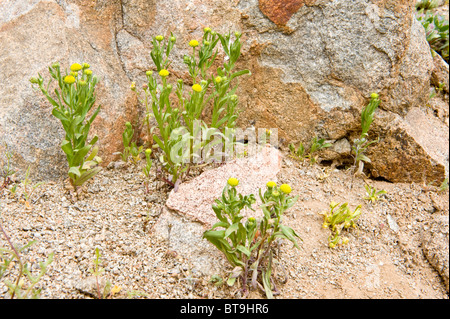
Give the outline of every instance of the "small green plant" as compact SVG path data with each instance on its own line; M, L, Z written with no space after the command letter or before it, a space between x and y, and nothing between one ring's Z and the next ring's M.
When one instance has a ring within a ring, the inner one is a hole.
M37 275L33 275L31 271L28 263L24 263L20 254L36 242L32 240L22 247L14 246L9 238L0 221L0 230L7 242L10 248L4 248L0 247L0 281L8 271L13 278L13 271L17 270L18 274L14 282L5 279L4 284L8 287L8 291L11 299L17 298L18 299L37 299L40 295L41 289L35 289L35 287L45 274L48 266L52 263L54 254L52 252L45 262L39 262L40 271Z
M191 84L186 90L183 80L178 79L175 85L169 83L170 74L169 69L171 62L169 56L176 42L176 38L172 33L166 38L161 35L154 37L152 42L153 47L150 55L156 68L156 73L151 70L146 71L147 82L143 87L144 95L141 101L145 106L146 110L145 124L148 130L150 144L153 148L153 141L159 147L154 150L160 154L156 156L162 169L157 169L162 179L172 186L189 170L190 163L198 163L197 154L208 154L201 151L212 147L211 143L215 136L224 137L224 129L235 127L238 114L237 106L238 102L236 92L238 85L234 84L239 76L251 73L247 70L234 71L236 62L240 55L241 45L239 32L235 32L233 40L231 33L223 35L213 31L209 28L205 28L201 42L194 39L188 43L193 53L183 56L183 62L187 66ZM222 66L210 71L211 67L215 64L218 51L216 47L219 41L226 57ZM178 106L170 101L173 90L178 100ZM208 126L204 120L209 112L211 122ZM155 118L156 126L151 126L149 118ZM201 142L198 141L199 134L203 134L203 131L207 132L202 137ZM134 81L131 85L132 90L137 91Z
M438 83L440 84L436 87L433 86L431 89L429 97L431 99L435 97L435 96L443 91L445 87L445 83Z
M8 147L5 142L5 152L4 154L5 158L3 157L3 153L1 154L0 161L0 177L2 180L0 186L0 190L1 190L6 187L10 184L12 183L11 178L11 176L15 174L16 172L12 167L12 163L13 153L8 150Z
M53 64L48 68L51 78L45 87L43 78L39 73L37 78L34 77L29 80L34 85L36 83L41 91L53 107L52 114L61 121L63 127L66 133L65 137L61 145L62 149L66 155L69 167L68 173L70 182L75 190L99 172L101 168L97 166L101 161L101 158L97 156L98 151L98 147L94 146L98 140L96 134L88 143L88 135L92 123L100 111L100 106L96 107L90 116L87 116L93 108L96 101L95 88L98 82L98 78L91 72L89 64L83 63L82 65L75 63L70 66L70 72L61 73L59 62ZM57 83L58 87L54 90L54 94L52 97L49 91L50 84L54 79Z
M448 190L449 188L448 182L448 178L449 177L445 178L443 182L441 184L439 188L440 193L441 192L444 192Z
M227 281L228 286L234 285L236 279L240 278L244 295L248 294L247 286L249 281L252 288L261 288L268 298L273 298L273 291L276 287L272 277L273 253L276 238L283 238L292 242L295 247L299 248L296 238L300 238L293 229L282 224L282 216L285 211L294 205L299 196L290 197L291 187L285 183L279 187L273 182L268 182L264 194L259 189L259 195L262 202L261 208L265 216L257 220L251 216L244 222L241 213L243 209L253 210L251 206L256 202L254 194L244 195L237 193L236 187L240 182L235 178L230 178L223 190L221 199L216 200L213 209L219 221L209 230L205 232L203 236L223 253L234 268Z
M130 122L126 122L125 125L125 129L122 135L122 138L124 150L123 153L120 153L123 162L127 162L130 154L131 142L132 139L134 134L134 130Z
M369 186L371 185L366 184L364 186L366 190L366 194L363 198L370 201L372 203L376 202L376 201L380 200L382 195L387 194L387 193L385 190L381 190L377 191L375 187Z
M299 160L299 161L303 161L305 158L305 148L303 144L303 143L300 142L299 147L296 149L294 144L289 144L289 147L291 154L290 156Z
M322 213L324 215L324 219L323 228L328 228L332 231L328 238L330 248L334 248L339 245L343 245L348 244L349 240L346 236L341 236L341 232L343 229L356 228L356 220L360 217L361 213L361 205L357 206L353 213L348 206L348 203L340 204L335 202L331 202L330 205L331 211Z
M418 21L422 24L425 29L426 34L426 38L430 46L433 57L436 52L441 55L444 60L449 61L449 21L445 17L438 14L430 10L429 11L430 7L422 6L416 13L416 17Z
M298 160L302 161L307 158L309 158L311 166L317 162L318 157L315 153L325 148L331 147L333 145L330 143L325 143L325 138L319 139L316 137L314 137L311 142L311 146L307 155L306 152L305 148L303 144L304 143L300 143L298 148L296 150L294 144L289 144L289 148L291 152L291 156L298 159Z
M31 198L35 190L40 186L44 184L44 182L39 182L33 185L29 175L30 175L30 167L28 167L27 171L26 171L24 180L20 181L23 187L22 195L24 198L26 207L31 209Z
M104 272L104 268L103 268L99 265L101 264L100 257L101 255L98 248L96 248L95 251L95 257L93 261L94 266L91 270L90 268L89 271L90 272L94 275L96 279L97 293L97 298L100 299L104 299L109 296L111 295L111 284L108 280L103 288L103 292L100 287L99 278Z
M372 92L370 101L368 105L362 110L361 117L361 124L362 132L359 138L354 140L354 143L352 147L352 155L354 159L354 163L353 165L354 171L354 175L361 175L363 172L364 163L370 163L371 161L365 154L367 149L370 145L379 141L379 139L370 141L368 138L368 133L370 126L373 121L374 112L379 107L380 101L378 98L378 94Z

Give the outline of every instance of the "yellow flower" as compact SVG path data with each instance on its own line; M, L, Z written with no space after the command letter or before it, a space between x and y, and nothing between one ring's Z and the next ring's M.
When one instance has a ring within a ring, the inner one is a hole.
M371 96L372 99L377 99L379 97L377 93L372 93Z
M132 82L130 86L130 89L134 91L136 88L135 82Z
M73 75L69 75L65 77L64 78L64 82L68 84L73 84L75 81L75 77L71 76Z
M123 289L119 286L115 285L113 286L115 287L111 288L111 295L113 295L119 292L121 291L119 290Z
M267 187L272 188L277 186L275 182L273 181L269 181L266 185Z
M152 152L152 150L150 149L146 149L145 153L146 155L150 155Z
M215 78L215 82L218 83L220 83L222 81L222 77L218 76Z
M199 44L197 40L192 40L189 42L189 46L193 47L197 47Z
M286 194L288 194L292 191L291 187L287 184L283 184L280 186L280 190Z
M169 73L166 69L161 69L159 73L160 76L162 77L166 77L170 74Z
M238 185L239 184L239 180L235 178L229 178L227 182L228 182L229 185L234 187Z
M201 85L198 84L194 84L192 87L192 89L196 92L201 92L202 90L202 89Z
M82 68L82 66L80 64L76 63L75 63L70 66L70 70L75 72L81 70Z
M92 70L88 69L86 69L85 68L84 73L89 76L90 75L92 75Z
M87 63L83 63L82 68L83 66L83 70L84 69L90 68L90 65Z
M208 33L212 31L211 28L207 27L204 28L204 33Z
M156 40L160 42L161 41L165 38L161 35L159 35L155 37Z

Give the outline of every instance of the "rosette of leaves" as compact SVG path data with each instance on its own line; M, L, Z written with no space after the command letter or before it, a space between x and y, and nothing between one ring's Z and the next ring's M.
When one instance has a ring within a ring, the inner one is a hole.
M61 72L59 63L55 63L48 68L51 78L46 86L44 83L44 79L39 73L37 78L31 78L30 83L38 85L41 91L53 107L52 114L60 120L65 131L65 137L61 145L62 149L66 155L69 167L68 173L70 181L75 189L97 174L102 169L97 165L101 162L101 158L97 156L98 148L95 144L98 140L98 136L94 135L89 141L88 137L90 128L92 123L100 111L101 105L95 106L96 99L95 88L98 82L98 79L89 68L89 64L85 63L81 65L77 63L71 65L70 72ZM49 90L50 85L52 81L56 81L57 85L52 94Z

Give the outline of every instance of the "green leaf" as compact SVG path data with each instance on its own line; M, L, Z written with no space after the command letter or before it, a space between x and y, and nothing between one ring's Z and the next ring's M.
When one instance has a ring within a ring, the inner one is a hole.
M293 243L296 248L300 249L300 248L297 243L296 238L300 238L293 229L287 226L281 224L280 227L281 231L286 237L288 239Z
M235 248L239 251L243 253L249 258L250 258L251 252L249 249L241 245L239 245Z
M81 173L78 168L79 167L77 167L73 166L75 167L70 167L69 171L68 172L69 174L73 174L77 176L78 177L82 176L81 175Z
M83 173L75 182L74 180L74 185L79 186L83 184L88 180L94 176L101 171L101 168L99 166L88 171Z
M235 223L233 224L229 227L227 229L225 232L225 238L227 237L233 232L237 231L239 227L239 223Z
M271 282L270 284L271 270L272 258L272 254L270 254L269 259L269 263L267 267L267 271L263 271L262 274L262 279L264 288L268 299L274 299L272 291Z
M70 141L66 140L65 139L62 143L61 147L64 152L67 156L72 156L73 154L72 146Z

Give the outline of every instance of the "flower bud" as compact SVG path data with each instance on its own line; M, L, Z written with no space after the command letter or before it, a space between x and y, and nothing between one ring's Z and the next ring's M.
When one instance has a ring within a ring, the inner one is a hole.
M239 184L239 180L235 178L229 178L227 182L229 185L234 187L238 185Z
M149 70L147 71L146 72L146 76L151 76L153 73L153 71Z
M379 97L377 93L372 93L371 96L372 99L377 99Z
M171 42L175 42L176 40L177 39L173 36L171 36L170 39Z
M136 90L136 86L135 82L132 82L130 86L130 88L133 92L134 91Z
M91 67L90 66L88 63L83 63L82 66L83 69L87 69Z
M155 37L156 40L160 42L163 40L164 40L164 36L160 35L159 35Z
M207 27L204 28L204 33L210 33L212 31L211 28Z
M39 80L37 78L33 77L28 80L33 84L38 84L39 82Z

